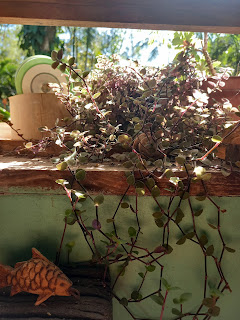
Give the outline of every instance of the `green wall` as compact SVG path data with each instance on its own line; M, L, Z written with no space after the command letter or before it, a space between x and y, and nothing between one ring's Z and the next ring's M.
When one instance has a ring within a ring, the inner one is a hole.
M54 261L56 251L59 245L64 225L63 219L65 210L70 208L69 199L60 192L38 189L22 189L14 188L0 195L0 261L4 264L14 265L15 262L29 259L31 255L31 248L35 247L50 259ZM170 243L174 250L171 255L164 257L160 262L165 265L164 277L172 284L181 288L183 290L169 292L169 302L183 292L191 292L195 295L186 305L186 312L189 308L198 306L202 298L204 270L204 262L200 247L189 241L181 246L175 244L181 235L173 226ZM235 320L239 318L238 306L240 282L239 272L240 260L239 246L240 238L239 228L240 224L240 196L230 198L214 198L227 212L222 214L223 236L228 246L236 249L236 253L225 253L223 269L233 291L232 295L226 291L220 301L221 311L218 319L225 320ZM151 197L139 198L139 218L142 228L139 244L152 249L161 244L162 232L155 224L152 214L157 209ZM196 218L198 231L206 233L209 239L209 244L214 244L216 254L220 249L218 245L219 240L217 231L210 228L206 222L216 224L216 208L210 203L200 202L193 199L194 209L203 208L204 210L201 216ZM141 279L137 272L144 272L144 266L137 262L132 262L127 268L124 276L120 278L116 291L119 297L130 297L131 292L138 287ZM77 242L70 257L71 261L85 261L91 259L91 253L85 242L78 225L67 226L64 244L72 240ZM139 318L152 319L159 319L161 307L148 298L144 302L131 304L131 309ZM122 239L129 240L128 231L129 226L137 227L135 216L130 209L121 209L117 216L118 229ZM105 200L99 209L100 222L112 217L120 197L114 196L105 196ZM159 274L160 270L156 269L153 273L148 273L148 278L141 291L144 296L158 289L159 283ZM114 320L131 319L122 306L114 298ZM90 226L94 217L94 207L88 202L84 202L82 209L86 209L84 215L85 225ZM190 218L187 206L187 202L183 202L182 209L185 213L185 217L181 224L186 231L191 227ZM175 306L171 302L165 312L164 320L173 319L170 309ZM102 230L107 231L112 231L112 224L102 223ZM94 231L96 242L102 244L103 237L96 231ZM160 202L165 209L168 202L168 197L159 197ZM64 246L61 258L65 263L68 255ZM216 268L209 257L209 274ZM112 280L117 273L116 267L111 267ZM128 200L134 202L134 197L128 197Z

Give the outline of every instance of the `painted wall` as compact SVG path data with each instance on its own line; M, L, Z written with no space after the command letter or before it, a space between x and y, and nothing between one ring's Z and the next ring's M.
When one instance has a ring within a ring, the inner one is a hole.
M15 188L0 196L0 261L4 264L14 265L15 262L29 259L31 254L31 248L35 247L50 259L54 261L56 251L59 245L64 226L63 220L65 210L70 208L69 201L65 195L48 190L36 189L27 190ZM189 306L196 307L202 299L204 270L204 260L200 248L188 240L182 247L175 244L182 234L173 226L170 244L174 250L172 254L163 258L160 262L165 265L164 276L172 285L180 287L182 290L169 293L169 301L183 292L194 292L194 297L186 305L186 311L189 311ZM223 236L228 246L236 249L236 253L225 253L223 269L233 291L232 295L226 291L220 301L221 313L218 319L225 320L237 320L239 316L239 298L240 278L239 274L240 256L239 248L240 240L240 234L239 230L240 224L240 197L214 199L228 212L222 214ZM155 224L152 214L156 209L152 198L139 198L139 218L142 229L139 244L152 249L161 244L162 232ZM209 244L214 244L215 252L219 254L218 238L217 231L210 228L206 222L216 224L217 215L216 208L210 203L201 202L194 200L194 209L203 208L204 210L201 216L196 218L198 230L204 231L209 238ZM132 262L127 268L125 275L120 279L115 291L119 297L130 297L131 292L139 286L141 278L138 276L138 272L144 272L144 266L137 262ZM85 261L91 259L91 253L84 240L78 224L68 226L64 243L74 240L76 244L70 257L71 261ZM148 298L143 302L131 305L131 309L139 318L152 319L159 319L161 307ZM129 240L128 231L129 226L137 227L135 216L130 209L121 209L117 216L118 229L122 239ZM99 212L101 222L111 218L120 198L116 196L106 196ZM154 272L148 274L148 278L141 291L144 296L158 289L159 283L159 271L158 267ZM114 298L114 320L131 319L122 306ZM86 209L84 216L85 224L90 226L94 217L95 212L92 205L86 201L81 209ZM185 217L181 224L185 231L190 227L190 214L187 208L187 203L183 202L182 209L185 213ZM170 308L175 307L171 302L165 313L164 320L173 319ZM168 197L160 197L159 202L166 208L168 201ZM112 231L112 225L107 223L102 225L104 231ZM96 242L102 244L99 240L104 238L96 231L94 231ZM67 252L64 246L61 258L63 262L67 260ZM117 273L116 266L110 269L113 280ZM215 266L209 257L209 275ZM134 198L128 196L128 201L134 203Z

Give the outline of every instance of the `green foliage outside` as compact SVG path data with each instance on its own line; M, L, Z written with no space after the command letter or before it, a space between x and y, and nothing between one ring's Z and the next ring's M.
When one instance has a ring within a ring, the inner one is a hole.
M238 75L240 71L239 69L240 57L240 35L238 34L210 34L209 37L208 48L210 55L211 56L213 60L217 60L220 61L222 66L225 67L231 67L233 70L233 75Z
M19 47L24 50L26 50L27 56L31 56L37 54L50 55L51 51L59 47L63 46L63 42L59 38L57 34L58 30L60 32L62 30L54 26L34 26L24 25L18 34L19 40Z

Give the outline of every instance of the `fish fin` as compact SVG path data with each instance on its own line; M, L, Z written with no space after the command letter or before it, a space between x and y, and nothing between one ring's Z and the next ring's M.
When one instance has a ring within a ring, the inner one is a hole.
M13 296L22 291L22 290L19 286L15 285L17 286L12 286L11 288L11 292L10 296Z
M0 265L0 288L3 287L9 286L8 285L7 281L7 277L12 271L14 269L8 266L5 266L1 264Z
M47 293L39 295L37 300L35 304L35 306L37 306L44 302L45 301L50 297L54 295L54 294L52 291L51 293Z
M36 248L32 248L32 258L35 259L40 259L44 260L48 262L50 262L47 258L40 253Z
M27 262L25 261L20 262L16 263L14 267L15 269L19 267L25 263Z

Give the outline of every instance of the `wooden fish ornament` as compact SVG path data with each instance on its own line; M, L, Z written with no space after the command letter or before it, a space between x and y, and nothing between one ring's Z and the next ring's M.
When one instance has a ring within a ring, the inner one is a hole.
M30 260L17 263L14 268L8 266L0 265L0 288L3 287L11 286L11 296L23 291L39 295L37 300L35 304L36 306L41 304L51 296L59 295L60 296L70 296L72 295L76 297L80 295L78 290L72 288L72 282L68 278L56 265L51 262L45 257L36 249L32 247L32 257Z

